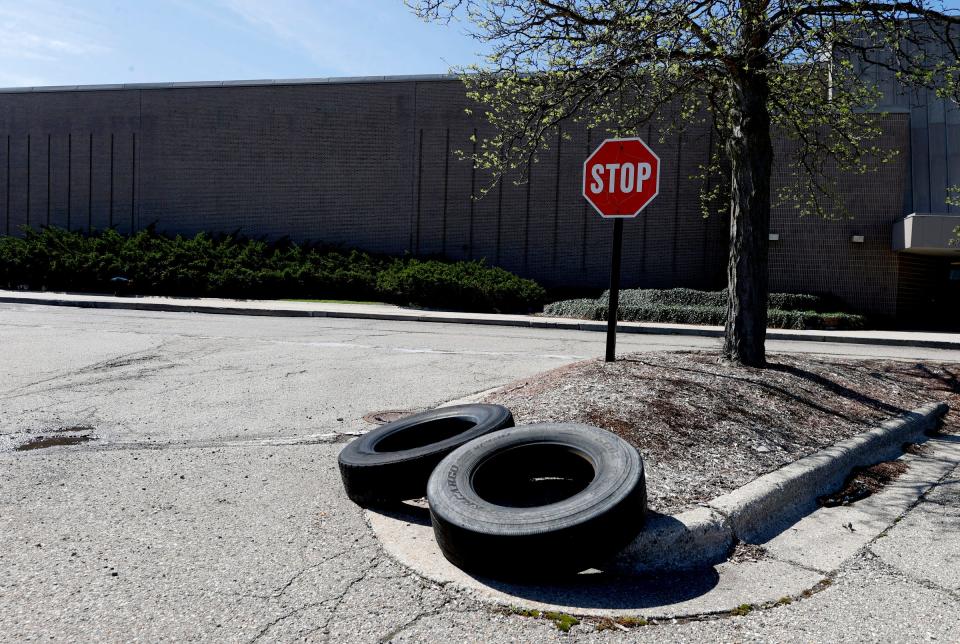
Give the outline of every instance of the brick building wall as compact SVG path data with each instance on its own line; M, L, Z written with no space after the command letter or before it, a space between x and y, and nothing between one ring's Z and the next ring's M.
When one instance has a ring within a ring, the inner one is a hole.
M771 214L771 233L779 234L779 241L771 241L769 257L771 291L811 293L836 296L855 310L868 313L893 315L897 312L899 280L898 255L891 248L893 222L903 217L904 191L908 181L906 152L909 148L909 116L903 112L885 116L880 147L905 151L892 162L880 165L877 171L862 175L840 176L839 187L847 213L832 213L834 217L800 216L798 208L790 204L775 206ZM783 156L792 150L788 142L780 141L778 146L782 161L774 163L773 191L791 180L788 170L782 162ZM854 243L851 238L856 235L864 237L863 243Z
M457 79L414 79L263 84L28 91L0 93L0 226L12 233L22 224L137 230L155 222L160 230L185 233L239 231L248 235L320 241L387 253L441 254L453 258L481 258L551 286L603 288L608 280L612 223L597 216L579 194L582 163L604 134L568 124L570 140L557 140L530 170L531 180L522 186L506 179L479 201L470 196L489 179L455 154L471 148L470 135L484 134L487 123L464 112L468 102ZM844 181L855 216L851 221L800 220L788 209L776 209L772 228L783 233L771 249L771 285L774 290L834 293L863 310L893 313L896 306L897 263L890 250L889 225L902 212L905 163L886 165L882 174ZM623 286L720 288L724 285L728 222L724 213L702 218L698 202L699 182L691 178L714 143L706 128L661 142L652 130L645 136L662 160L661 194L642 215L624 226ZM910 131L903 115L887 117L887 143L900 147ZM848 243L854 229L868 240L860 246Z

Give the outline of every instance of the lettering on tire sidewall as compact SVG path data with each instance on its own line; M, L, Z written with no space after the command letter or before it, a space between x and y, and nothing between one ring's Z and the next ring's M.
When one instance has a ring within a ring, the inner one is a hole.
M460 469L459 465L452 465L449 469L446 478L447 487L452 496L467 506L478 509L480 506L470 499L465 496L461 491L457 483L457 475Z

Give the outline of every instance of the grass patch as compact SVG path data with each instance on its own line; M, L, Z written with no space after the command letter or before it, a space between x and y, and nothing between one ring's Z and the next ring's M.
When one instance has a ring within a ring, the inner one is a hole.
M541 611L534 609L524 609L516 607L512 607L506 611L510 614L524 617L537 618L541 617Z
M542 618L552 621L558 630L565 633L570 631L572 627L580 624L580 620L573 616L565 613L554 611L542 611L535 609L525 609L517 607L511 607L505 610L507 614L531 618Z
M645 626L649 625L649 621L642 617L622 617L615 620L615 621L620 624L627 627L636 627Z
M580 624L580 620L568 614L560 612L549 611L543 613L543 617L552 621L553 621L558 630L565 633L569 631L573 626Z
M742 604L737 607L731 610L730 614L734 616L746 616L756 608L751 604Z

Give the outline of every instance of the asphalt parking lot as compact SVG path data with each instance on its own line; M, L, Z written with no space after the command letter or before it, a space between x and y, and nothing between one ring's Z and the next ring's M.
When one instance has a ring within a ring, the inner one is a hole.
M504 613L467 594L424 580L393 561L380 548L360 512L342 493L335 456L352 434L371 427L362 417L372 411L429 407L602 352L603 334L442 324L83 310L0 304L0 398L0 539L0 640L107 641L210 640L223 641L552 641L625 639L659 641L960 640L960 472L953 472L885 536L849 562L825 590L789 605L737 617L601 631L587 621L563 635L551 621ZM770 350L959 361L960 352L854 345L770 343ZM716 347L717 339L638 335L620 339L621 351ZM96 439L75 446L13 451L31 437L64 428L85 428Z

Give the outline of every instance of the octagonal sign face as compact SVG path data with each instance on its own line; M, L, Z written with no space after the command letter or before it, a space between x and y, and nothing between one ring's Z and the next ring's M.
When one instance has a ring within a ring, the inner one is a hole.
M660 159L641 138L606 139L584 162L583 183L583 195L602 217L609 218L635 218L659 193Z

